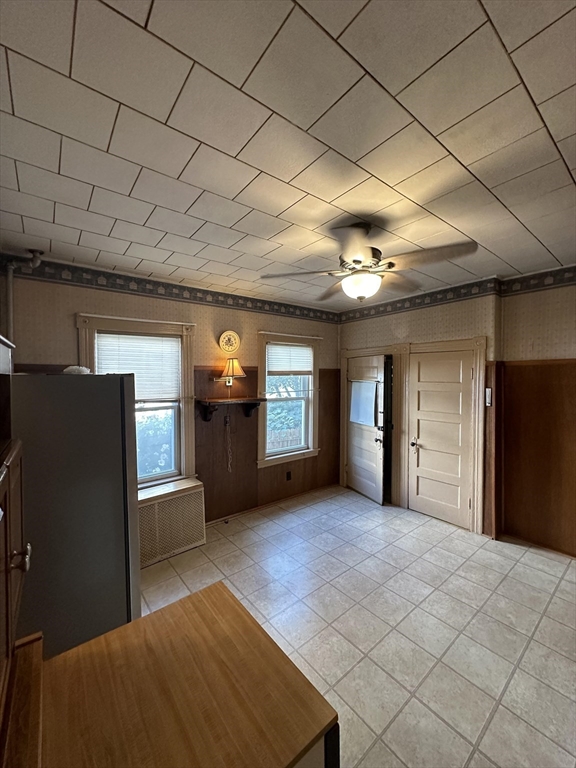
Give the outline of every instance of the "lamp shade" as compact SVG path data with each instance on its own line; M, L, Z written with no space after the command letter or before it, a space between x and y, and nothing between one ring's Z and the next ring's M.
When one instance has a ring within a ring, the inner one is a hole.
M222 374L222 378L228 378L245 377L246 375L243 370L237 358L228 358L225 368Z
M361 301L366 298L373 296L379 289L381 285L381 276L376 274L364 271L358 271L342 279L342 288L345 294L350 297Z

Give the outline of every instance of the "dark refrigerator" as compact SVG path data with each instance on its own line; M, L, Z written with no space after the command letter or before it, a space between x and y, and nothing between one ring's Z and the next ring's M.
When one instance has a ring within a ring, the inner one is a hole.
M19 638L39 631L43 632L45 657L52 657L140 616L138 514L134 395L133 375L31 375L12 376L12 414L13 434L23 442L23 502L26 539L32 546L31 566L24 585L18 630Z

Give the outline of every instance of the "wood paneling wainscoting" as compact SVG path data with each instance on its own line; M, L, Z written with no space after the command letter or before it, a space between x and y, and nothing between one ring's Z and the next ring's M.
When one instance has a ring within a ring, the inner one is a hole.
M576 550L576 359L507 362L492 364L487 371L487 386L493 386L493 407L486 420L486 455L484 532L490 535L512 537L574 556Z
M206 522L228 517L243 511L338 482L339 478L339 423L340 369L319 369L319 456L284 463L261 469L257 469L258 427L259 409L247 418L241 405L220 406L208 423L203 421L197 407L195 415L196 469L199 478L205 485ZM198 366L195 370L195 393L197 399L227 397L229 388L223 383L212 380L221 375L221 370ZM257 368L245 367L246 378L233 381L231 398L257 397ZM228 472L228 452L225 416L230 415L230 432L232 457L231 466L232 472ZM291 472L291 479L287 480L287 472Z

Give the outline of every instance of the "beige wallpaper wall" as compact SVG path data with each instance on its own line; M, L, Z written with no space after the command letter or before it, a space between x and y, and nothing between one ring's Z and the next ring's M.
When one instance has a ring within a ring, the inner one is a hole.
M231 328L240 334L241 342L238 357L242 365L257 366L257 331L263 331L322 336L324 341L320 346L320 368L338 368L338 325L301 319L138 296L127 295L94 289L21 279L15 279L14 286L16 363L53 364L75 364L78 360L78 342L75 314L79 312L144 319L167 320L197 324L195 343L195 365L204 366L219 365L226 357L217 344L220 333Z
M567 286L554 289L508 297L502 300L503 352L502 359L507 361L522 360L576 358L576 286Z

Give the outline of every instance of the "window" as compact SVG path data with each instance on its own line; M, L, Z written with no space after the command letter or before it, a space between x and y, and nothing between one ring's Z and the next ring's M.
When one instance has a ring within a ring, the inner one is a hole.
M138 479L140 485L155 484L194 475L193 384L192 346L194 326L181 323L169 323L79 314L77 320L80 336L80 363L98 374L134 373L136 408L135 414Z
M266 401L262 411L259 452L259 466L266 465L317 454L317 375L316 352L314 341L297 337L276 336L272 334L263 334L261 338L261 383L260 390Z

